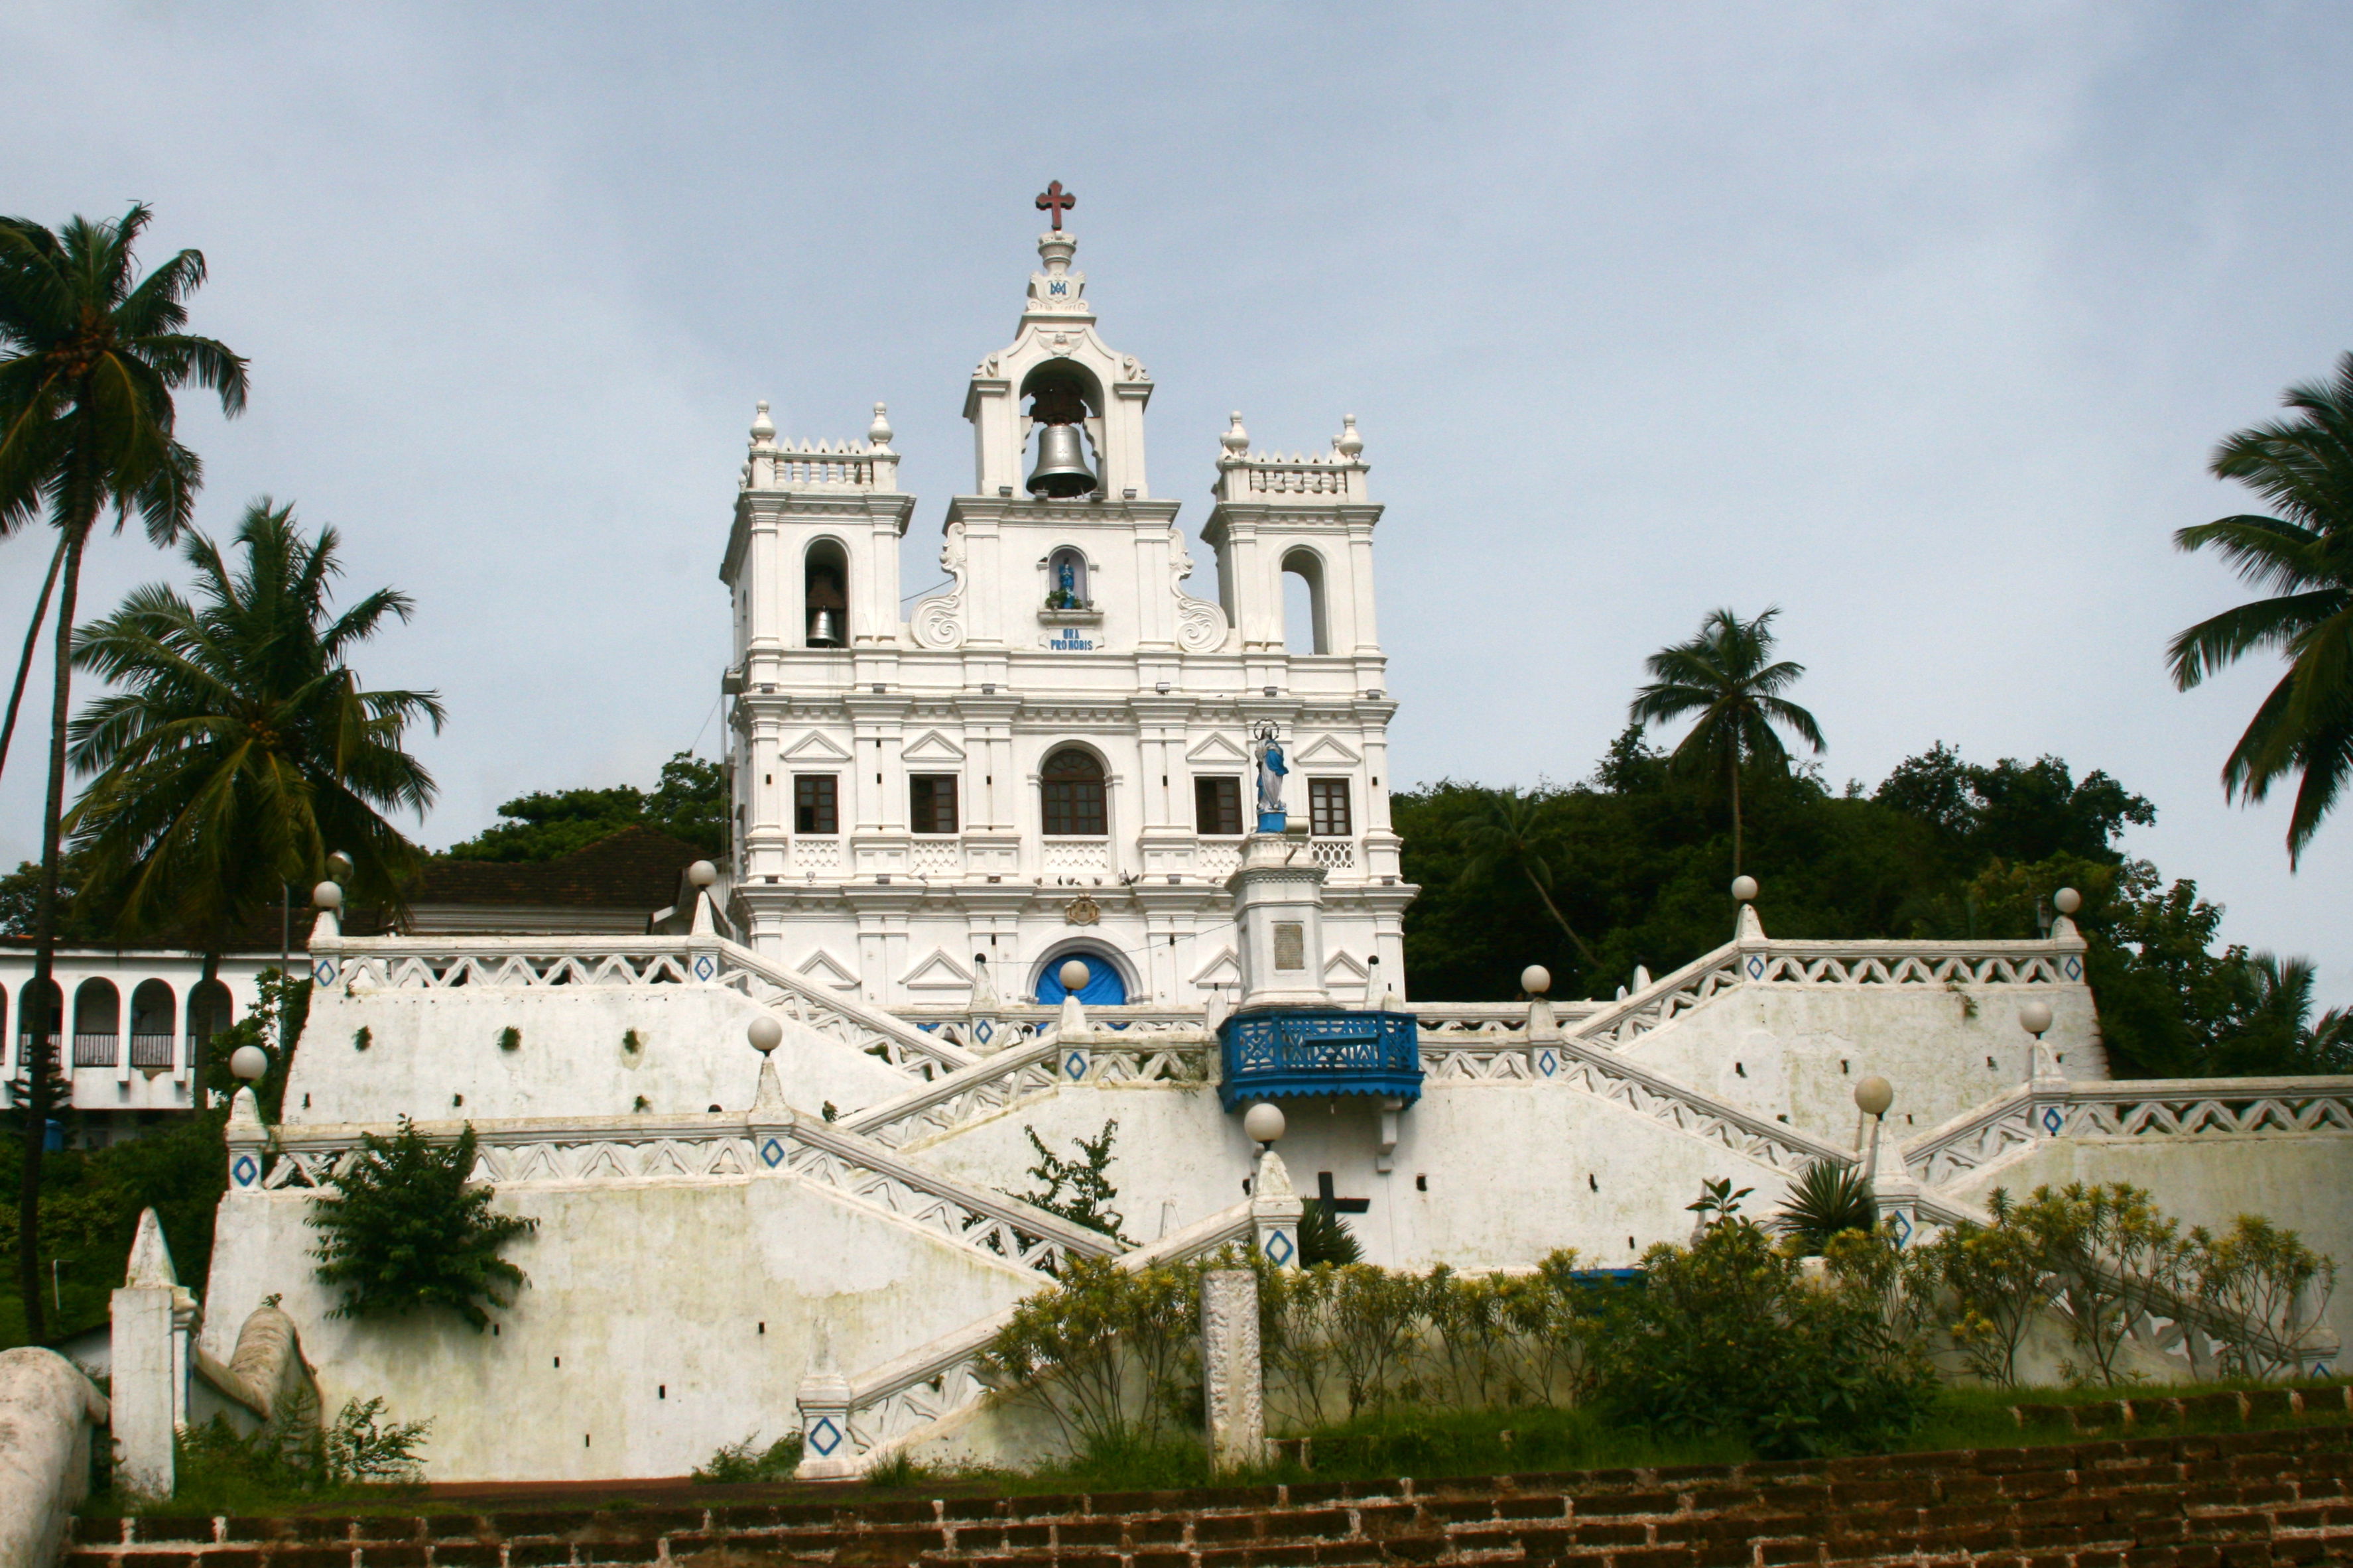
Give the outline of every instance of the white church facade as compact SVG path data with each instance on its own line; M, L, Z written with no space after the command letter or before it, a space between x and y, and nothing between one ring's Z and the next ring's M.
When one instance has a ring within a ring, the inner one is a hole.
M1314 458L1268 458L1228 432L1202 535L1219 561L1219 597L1198 598L1176 510L1145 479L1144 367L1103 345L1060 227L1045 237L1017 338L971 375L976 484L946 506L942 556L954 585L901 616L896 559L913 513L881 416L865 442L811 450L755 422L723 569L735 618L731 749L737 842L671 921L644 933L343 936L329 885L308 947L313 1000L274 1125L241 1090L227 1126L227 1184L201 1304L161 1312L162 1365L241 1364L247 1342L297 1333L325 1407L381 1396L390 1419L430 1418L433 1480L682 1477L723 1445L800 1432L806 1476L853 1475L894 1455L1023 1463L1049 1439L988 1398L978 1358L1006 1315L1077 1255L1137 1267L1250 1248L1276 1268L1295 1264L1303 1194L1344 1213L1370 1264L1524 1270L1562 1247L1612 1270L1689 1233L1700 1182L1728 1179L1767 1214L1813 1165L1862 1170L1902 1238L1985 1217L1995 1188L2128 1179L2195 1225L2260 1212L2353 1263L2353 1079L2115 1081L2072 921L2030 942L1777 941L1770 888L1729 890L1723 945L1610 1001L1550 1001L1538 971L1519 1002L1464 1004L1415 996L1401 966L1400 919L1410 899L1387 813L1388 699L1373 606L1374 506L1353 425ZM447 1313L348 1320L316 1275L314 1212L360 1150L406 1120L437 1141L473 1132L497 1208L540 1222L506 1252L531 1281L482 1334ZM1059 1151L1115 1121L1116 1237L1034 1207L1030 1132ZM2212 1368L2202 1329L2135 1308L2135 1368L2166 1379ZM2306 1311L2275 1348L2282 1365L2331 1364L2353 1314L2351 1292ZM1312 627L1283 626L1284 574L1309 577ZM1269 1153L1244 1127L1262 1097L1289 1117ZM1892 1084L1893 1107L1866 1129L1855 1090L1870 1078Z
M1335 999L1363 1004L1405 989L1399 919L1409 899L1388 816L1386 666L1377 629L1373 549L1378 518L1353 417L1320 455L1253 453L1238 415L1219 442L1204 541L1215 555L1218 597L1209 598L1172 500L1155 493L1146 469L1146 414L1154 385L1142 363L1103 341L1068 232L1046 234L1014 341L974 368L963 408L974 429L974 486L946 504L940 560L952 585L902 611L898 559L917 500L901 491L882 405L864 442L783 442L760 405L722 572L734 607L731 748L737 837L728 900L751 947L800 974L884 1006L1059 1001L1062 965L1084 961L1088 1003L1196 1005L1240 984L1227 882L1255 819L1258 738L1276 736L1292 767L1285 805L1310 827L1309 855L1325 871L1324 983ZM1285 626L1285 576L1302 581L1308 626Z

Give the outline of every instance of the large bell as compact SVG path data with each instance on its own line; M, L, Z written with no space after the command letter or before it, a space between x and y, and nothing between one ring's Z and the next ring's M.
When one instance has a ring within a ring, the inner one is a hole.
M828 607L814 607L809 611L807 646L814 647L839 647L843 646L841 611Z
M1097 489L1097 479L1087 468L1080 427L1071 424L1048 423L1040 427L1038 462L1026 485L1030 494L1054 498L1070 498L1086 494Z

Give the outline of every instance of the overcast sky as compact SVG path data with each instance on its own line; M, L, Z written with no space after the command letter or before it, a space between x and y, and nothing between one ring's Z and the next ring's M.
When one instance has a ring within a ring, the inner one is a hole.
M2353 814L2341 814L2290 877L2284 806L2227 806L2218 765L2276 668L2261 660L2185 697L2163 675L2168 635L2242 595L2220 563L2174 552L2170 531L2245 506L2203 471L2211 446L2353 346L2353 6L2284 5L1282 6L293 5L16 0L0 10L0 209L52 223L154 204L150 260L194 245L212 266L195 319L252 360L250 412L185 419L209 468L200 522L220 533L263 491L343 531L353 590L397 584L419 610L364 654L368 683L438 688L452 721L421 747L443 790L424 841L466 837L526 789L650 781L673 751L715 752L728 616L716 576L753 400L769 398L786 435L853 437L887 399L917 508L903 586L931 583L944 500L972 482L960 398L973 363L1010 338L1040 225L1032 195L1062 179L1104 337L1152 370L1152 481L1198 530L1228 409L1265 446L1319 449L1353 412L1372 463L1398 780L1579 778L1619 729L1644 653L1688 635L1709 607L1776 605L1841 784L1946 740L1977 761L2052 752L2116 775L2160 808L2127 845L2226 904L2231 939L2316 956L2329 997L2353 1000ZM37 721L0 780L0 856L37 849ZM93 552L84 618L178 565L130 537ZM0 627L24 625L48 549L37 533L0 544Z

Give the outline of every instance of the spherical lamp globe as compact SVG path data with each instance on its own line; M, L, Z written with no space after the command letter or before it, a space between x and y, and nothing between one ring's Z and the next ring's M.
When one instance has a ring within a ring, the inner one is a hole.
M347 882L354 873L355 864L352 857L345 852L338 851L327 857L326 867L328 878L340 882Z
M1547 992L1552 982L1552 976L1545 966L1532 964L1524 969L1521 977L1522 989L1532 996L1541 995Z
M2052 897L2052 904L2061 914L2073 917L2081 908L2083 900L2080 893L2070 886L2057 890Z
M1883 1077L1870 1075L1858 1081L1853 1092L1854 1101L1861 1111L1875 1118L1884 1116L1893 1104L1894 1091L1892 1084Z
M697 888L707 889L714 886L718 879L718 871L713 863L708 860L698 860L691 865L688 870L688 877L691 883Z
M1252 1141L1262 1145L1270 1144L1282 1137L1286 1127L1286 1119L1279 1107L1270 1102L1261 1102L1251 1107L1245 1116L1244 1128L1246 1135Z
M765 1016L754 1018L747 1026L747 1037L752 1047L765 1056L776 1049L782 1040L783 1033L779 1021L773 1017Z
M314 889L312 901L314 906L324 910L336 910L342 907L343 900L343 889L333 880L321 881Z
M269 1057L261 1047L252 1045L247 1045L237 1048L231 1056L229 1065L231 1073L237 1079L248 1084L258 1081L267 1073L269 1065Z
M2052 1026L2053 1013L2046 1003L2037 1000L2025 1003L2019 1008L2019 1021L2026 1031L2039 1038Z
M1084 961L1073 958L1062 963L1056 973L1066 992L1075 993L1083 989L1090 981L1092 972Z
M1753 902L1758 897L1759 886L1755 878L1743 874L1733 880L1730 890L1736 902L1745 904Z

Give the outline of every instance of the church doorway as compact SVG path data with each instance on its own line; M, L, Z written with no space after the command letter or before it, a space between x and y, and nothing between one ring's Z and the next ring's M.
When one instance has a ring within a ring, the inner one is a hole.
M1089 972L1087 982L1075 992L1080 1001L1086 1005L1123 1005L1128 1000L1128 987L1123 971L1108 954L1089 946L1065 947L1051 952L1039 968L1033 992L1039 1005L1058 1005L1070 992L1061 982L1060 971L1063 964L1074 959L1085 963Z

